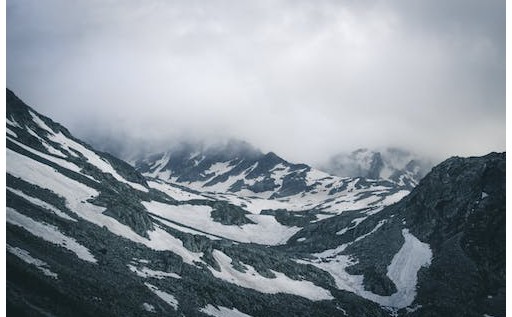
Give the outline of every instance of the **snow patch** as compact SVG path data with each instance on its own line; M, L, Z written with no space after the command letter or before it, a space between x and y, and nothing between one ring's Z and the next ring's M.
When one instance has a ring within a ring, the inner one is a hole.
M170 158L170 154L171 153L167 152L157 161L153 163L153 164L150 168L154 171L146 174L150 175L149 176L153 177L157 177L158 173L169 163Z
M12 141L14 143L24 149L40 157L56 164L62 167L62 168L67 169L80 174L87 177L92 178L91 176L81 173L81 168L80 168L76 165L70 162L63 159L57 158L53 156L43 153L32 148L22 143L12 139L8 137L8 140Z
M78 258L95 264L97 261L87 248L80 244L74 239L63 234L54 226L47 224L38 222L20 213L13 208L7 207L7 222L9 223L23 228L32 234L43 239L44 240L63 247L71 251L76 254Z
M250 317L252 316L246 314L239 311L235 308L231 309L221 306L216 307L210 304L209 304L205 307L200 309L199 311L211 316L218 317Z
M133 261L145 264L149 264L150 262L150 261L146 259L132 258Z
M406 190L401 190L393 194L386 196L382 202L381 203L382 205L387 206L395 203L399 201L410 193L410 191Z
M387 276L393 281L397 288L398 292L390 296L388 301L382 301L384 305L398 308L402 308L411 305L416 295L417 274L421 267L427 267L431 264L432 254L429 245L420 241L410 233L408 229L403 229L402 231L405 241L402 247L399 251L393 258L391 263L388 267Z
M245 273L240 272L232 267L232 259L221 251L217 250L213 250L212 255L221 268L221 272L209 267L213 275L218 278L245 288L249 288L264 293L272 294L281 293L286 293L296 295L307 298L314 301L325 300L331 300L333 298L330 292L308 281L300 280L302 281L294 280L282 273L271 270L272 273L275 274L276 278L267 278L260 275L252 266L242 263L247 269Z
M287 167L281 163L280 163L274 167L274 168L270 170L271 174L271 178L273 178L278 185L281 186L283 182L284 176L286 176L289 172L289 167Z
M22 128L20 124L17 123L14 119L12 120L8 118L6 118L6 120L7 124L8 124L14 127Z
M179 225L176 224L170 221L164 220L155 216L151 215L152 218L158 221L164 225L170 228L172 228L182 232L191 234L204 236L210 239L211 240L221 240L222 238L209 234L190 228Z
M27 263L35 265L38 269L42 271L44 275L57 279L58 275L50 270L49 265L45 262L36 258L32 257L29 252L23 249L17 247L13 247L8 244L7 245L7 251L11 253Z
M422 308L423 306L419 304L416 305L411 307L406 307L406 311L409 313L415 312L416 311Z
M29 112L32 117L33 122L34 122L41 128L52 134L55 132L40 118L40 117L31 111L29 111Z
M154 306L150 304L144 302L142 305L143 309L148 312L155 313L156 311Z
M151 284L147 283L144 283L152 292L176 310L178 309L179 302L178 301L174 296L166 292L160 290L155 286Z
M402 234L405 240L404 244L398 252L393 258L387 269L387 275L396 286L397 292L389 296L380 296L364 289L363 282L363 275L351 275L346 272L345 268L356 263L358 261L349 255L341 254L349 244L342 245L335 249L325 251L317 254L312 255L318 258L312 261L298 260L299 263L308 263L328 272L332 275L338 288L344 290L349 291L384 306L400 309L412 305L416 295L417 274L421 267L427 267L431 264L432 254L429 245L420 241L410 233L408 229L403 229ZM372 231L373 232L377 230L384 224L380 222Z
M356 242L357 242L361 240L374 233L388 221L385 219L380 221L379 221L377 225L369 232L360 236L353 241Z
M315 215L316 219L310 222L313 223L318 222L332 217L336 215L334 214L320 214L320 213Z
M176 206L154 201L142 203L149 212L174 222L214 235L240 242L250 243L250 242L267 245L273 245L284 244L292 236L301 229L298 227L288 227L283 225L276 221L274 217L269 215L247 215L248 218L257 224L246 224L242 226L224 225L215 221L211 217L212 207L201 205L180 205Z
M216 176L221 175L229 171L230 161L226 162L220 162L212 164L209 169L204 171L204 174L208 175L209 174L213 174L212 178Z
M347 231L356 227L363 221L368 218L367 217L366 215L366 217L362 217L356 218L351 221L352 224L353 222L353 225L347 227L337 232L336 231L336 235L342 235L347 232Z
M203 200L207 199L206 197L191 193L177 187L175 187L170 184L166 183L162 181L147 181L149 187L156 189L163 192L175 200L180 201L184 201L196 199Z
M64 219L69 220L76 222L77 221L76 219L71 217L56 207L37 198L30 196L26 194L21 191L7 187L7 190L20 197L28 201L33 204L43 208L52 212L56 215Z
M6 129L6 133L11 136L15 138L18 138L17 134L11 130L7 127Z
M68 138L60 132L58 133L49 135L48 138L53 141L62 145L62 147L67 149L71 154L74 151L81 153L85 157L88 162L96 167L104 173L112 175L115 179L128 185L137 190L148 192L148 189L140 184L131 182L122 177L114 168L111 164L102 158L93 151L88 149L81 144Z
M170 277L176 279L182 279L180 278L182 277L175 273L172 273L155 270L150 269L146 267L143 267L139 268L131 264L128 264L128 268L138 276L144 278L150 278L163 279L167 277Z
M313 169L312 169L306 173L306 185L309 186L310 186L326 178L332 177L332 176L326 173L319 170Z

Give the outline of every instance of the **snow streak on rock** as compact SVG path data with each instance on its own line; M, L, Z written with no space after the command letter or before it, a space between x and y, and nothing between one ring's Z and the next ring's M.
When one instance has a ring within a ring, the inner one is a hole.
M216 317L251 317L250 315L243 313L239 311L235 308L231 309L221 306L216 307L210 304L209 304L205 307L200 309L200 312L202 312L208 315Z
M173 295L166 292L160 290L155 286L151 284L147 283L144 283L152 292L176 310L178 309L179 302L178 301Z
M271 294L282 293L292 294L304 297L314 301L325 300L329 300L333 298L330 292L316 285L309 281L300 281L291 279L283 273L271 271L277 278L268 278L261 276L251 265L241 264L247 268L245 274L231 267L232 259L219 250L215 250L211 253L221 268L220 272L210 268L210 270L214 276L240 286L253 289L263 293L267 293Z
M63 247L75 253L78 258L95 264L97 261L87 248L80 244L74 239L63 234L54 226L38 222L20 213L13 208L7 207L7 222L9 223L23 228L32 234L43 239L44 240Z
M18 247L13 247L8 244L7 245L7 251L13 254L25 262L29 264L32 264L42 271L44 275L54 278L58 278L58 275L50 270L49 265L45 262L31 256L29 252Z

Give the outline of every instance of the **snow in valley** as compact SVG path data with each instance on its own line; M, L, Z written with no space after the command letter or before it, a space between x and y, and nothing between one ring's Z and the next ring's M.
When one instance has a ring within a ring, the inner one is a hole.
M208 206L196 205L172 205L151 201L152 202L141 202L149 212L156 215L177 223L194 228L203 232L240 242L250 243L250 242L268 245L276 245L285 243L292 236L301 229L298 227L288 227L277 222L273 216L265 215L247 215L248 218L257 224L245 224L241 226L229 225L224 225L213 220L211 216L212 208Z

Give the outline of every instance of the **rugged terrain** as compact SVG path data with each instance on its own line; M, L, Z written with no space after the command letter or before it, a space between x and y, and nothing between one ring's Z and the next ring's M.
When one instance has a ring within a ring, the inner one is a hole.
M391 181L411 189L415 187L419 182L430 170L433 166L432 160L422 157L403 149L399 148L388 147L380 150L372 150L364 148L348 153L340 153L331 157L325 162L319 165L319 169L333 175L355 177L363 177L371 179L383 179Z
M187 145L142 158L133 166L106 153L97 151L73 136L66 128L30 108L8 90L7 95L7 307L9 316L381 316L504 316L505 268L505 154L492 153L483 157L451 158L437 166L411 190L411 184L391 180L332 176L303 164L292 164L273 153L264 154L242 142L230 142L221 146L199 148Z

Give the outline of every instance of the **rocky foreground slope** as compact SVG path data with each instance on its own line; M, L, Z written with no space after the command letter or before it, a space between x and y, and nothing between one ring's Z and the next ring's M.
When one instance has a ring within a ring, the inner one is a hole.
M505 154L492 153L482 158L451 158L433 169L408 196L393 204L409 192L393 182L355 178L341 178L319 173L307 166L290 164L273 154L257 154L250 163L237 155L214 159L205 155L202 172L185 173L186 167L173 169L196 179L178 179L164 173L163 167L177 163L161 159L137 166L143 175L126 163L108 154L99 152L74 137L62 126L35 111L7 90L7 310L9 316L378 316L463 316L504 315L505 271ZM189 154L181 161L194 167Z

